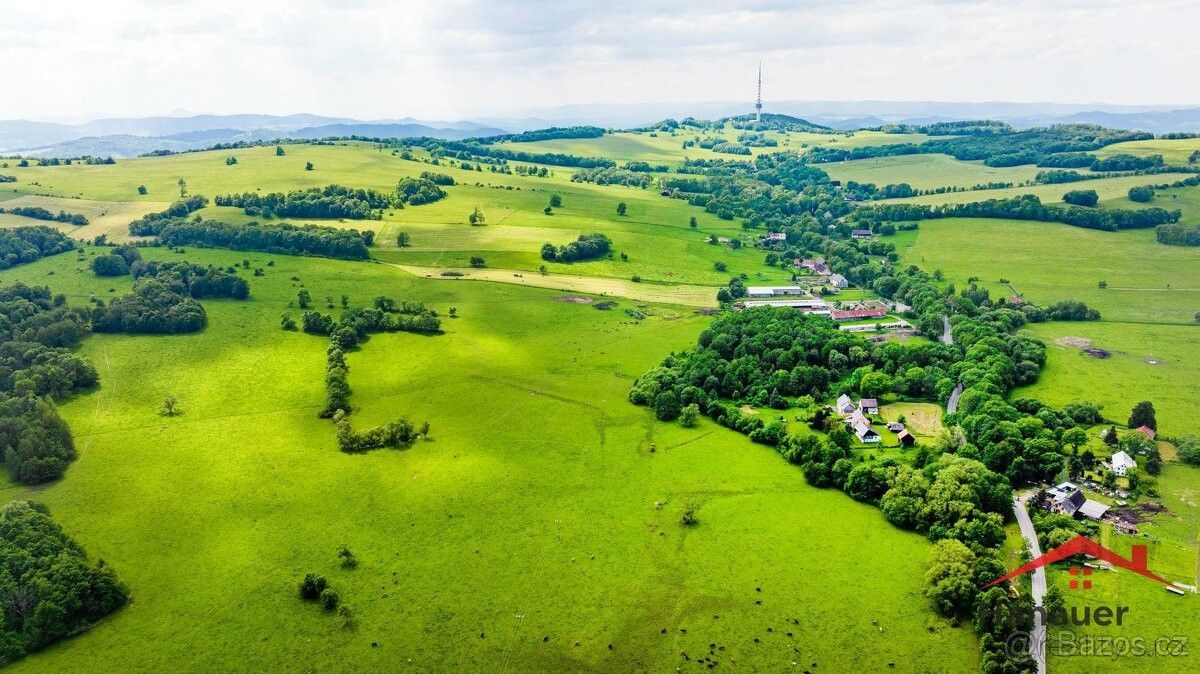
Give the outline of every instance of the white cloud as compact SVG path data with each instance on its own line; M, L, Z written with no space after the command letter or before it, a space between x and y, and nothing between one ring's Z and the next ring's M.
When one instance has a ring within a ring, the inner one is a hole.
M1142 103L1198 103L1184 73L1200 54L1193 28L1200 24L1200 4L1192 0L1146 0L1138 4L1108 0L916 0L836 0L660 3L640 1L462 0L403 2L332 0L29 2L0 2L0 90L5 94L0 118L162 113L181 108L201 112L310 112L361 117L465 117L584 102L664 102L749 99L753 94L753 68L763 59L768 99L996 100Z

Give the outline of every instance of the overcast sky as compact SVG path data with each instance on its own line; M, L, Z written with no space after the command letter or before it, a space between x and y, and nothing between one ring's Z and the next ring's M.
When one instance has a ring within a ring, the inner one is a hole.
M749 100L754 97L754 69L762 58L766 100L841 100L1038 101L1129 104L1200 103L1195 73L1200 54L1200 0L924 0L888 2L883 0L695 0L665 3L642 0L399 0L158 0L0 1L0 118L54 119L192 112L314 113L369 118L459 119L471 116L512 114L561 104Z

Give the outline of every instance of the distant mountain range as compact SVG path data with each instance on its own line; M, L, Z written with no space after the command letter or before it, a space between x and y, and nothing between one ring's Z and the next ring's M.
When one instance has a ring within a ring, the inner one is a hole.
M311 139L332 136L412 137L423 136L451 139L504 134L548 127L588 124L611 128L637 127L668 118L694 117L712 119L746 114L752 110L749 102L704 102L694 103L624 104L580 104L535 110L522 117L487 117L455 122L425 121L416 119L370 120L303 114L281 116L253 114L103 118L78 124L66 124L20 120L0 121L0 153L61 157L87 155L127 157L159 150L182 151L207 147L220 143L295 138ZM1014 103L1004 102L788 101L767 101L764 106L766 112L798 116L817 124L843 130L897 123L921 124L968 119L998 119L1020 128L1060 123L1092 123L1114 128L1143 130L1158 134L1174 132L1200 132L1200 106L1119 106L1100 104Z
M282 116L247 114L231 115L198 115L174 117L114 118L100 119L78 124L63 124L20 120L0 121L0 152L47 156L68 156L93 155L123 157L134 156L157 150L178 151L203 148L222 143L290 138L319 138L329 136L362 135L380 137L403 137L426 136L451 139L508 133L506 129L472 122L423 122L412 119L368 121L303 114Z

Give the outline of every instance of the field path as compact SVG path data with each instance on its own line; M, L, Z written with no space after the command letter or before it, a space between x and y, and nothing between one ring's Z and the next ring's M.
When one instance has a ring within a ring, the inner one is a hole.
M437 280L484 281L512 284L597 295L620 297L634 300L708 308L717 307L715 287L692 285L662 285L650 283L637 283L624 279L558 274L544 275L524 270L427 267L383 262L383 264L399 269L414 275ZM443 276L443 272L452 272L462 276Z
M1023 537L1033 559L1042 555L1033 524L1028 514L1026 505L1028 500L1035 494L1037 490L1029 490L1014 499L1013 510ZM1030 654L1037 664L1039 674L1046 674L1045 648L1046 628L1043 620L1035 614L1035 624L1029 640ZM1043 606L1043 599L1046 592L1046 578L1044 569L1039 567L1033 571L1031 582L1034 607Z

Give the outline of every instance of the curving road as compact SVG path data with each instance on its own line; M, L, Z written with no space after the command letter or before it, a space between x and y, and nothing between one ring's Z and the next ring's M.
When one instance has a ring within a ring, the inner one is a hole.
M1028 490L1014 499L1013 511L1019 526L1021 534L1026 543L1033 559L1042 555L1034 527L1027 510L1027 502L1038 490ZM1043 620L1035 614L1035 625L1030 636L1030 655L1038 665L1038 674L1046 674L1045 648L1046 628ZM1046 588L1046 576L1043 568L1038 568L1033 571L1031 580L1032 590L1032 597L1035 607L1042 607Z
M948 318L948 316L943 315L943 333L941 337L941 341L946 344L953 344L952 327Z
M964 388L963 384L959 382L949 397L947 403L947 413L952 414L956 412L958 402ZM941 337L941 341L946 344L953 344L952 327L947 315L943 315L943 333Z

